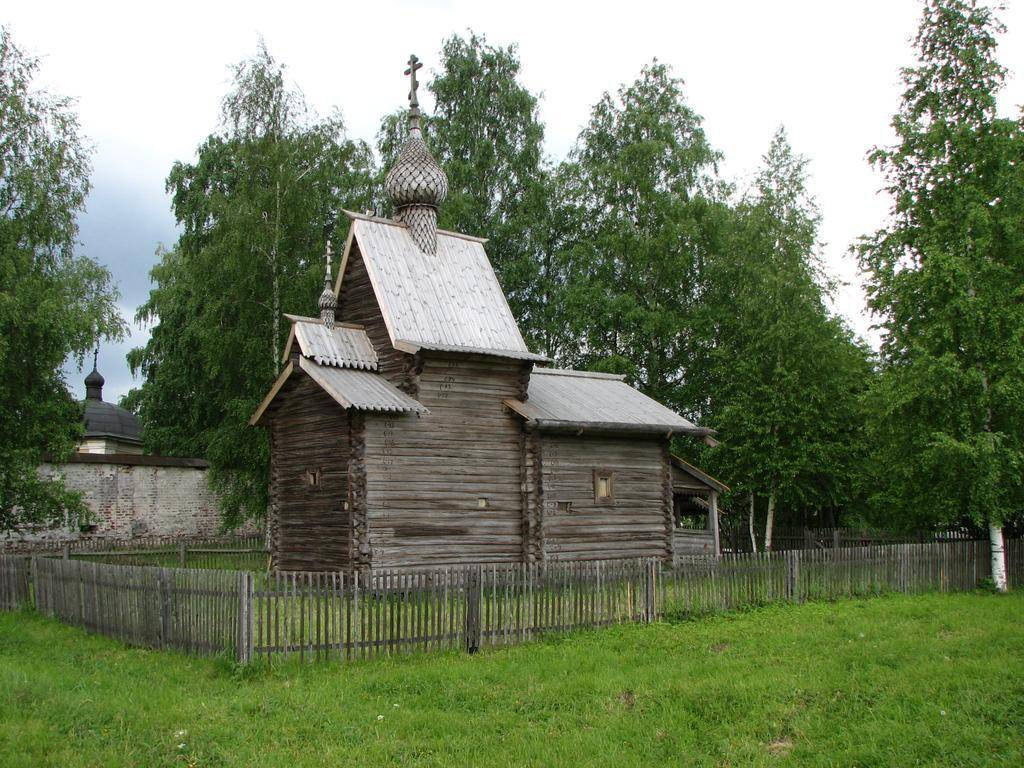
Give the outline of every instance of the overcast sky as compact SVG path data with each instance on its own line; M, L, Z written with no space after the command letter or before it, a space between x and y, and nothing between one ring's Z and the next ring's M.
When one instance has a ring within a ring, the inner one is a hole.
M470 29L486 35L491 44L519 44L525 85L539 94L549 156L559 160L565 155L602 92L634 79L643 65L657 56L685 80L690 103L704 118L709 140L725 154L724 175L743 184L752 174L778 125L785 125L795 149L810 159L811 187L823 214L824 257L833 275L846 282L835 305L860 334L870 335L855 265L847 253L852 241L882 223L889 204L876 193L881 181L864 159L870 146L893 141L889 121L899 102L899 67L912 63L910 44L919 17L919 0L801 1L796 0L692 2L504 2L222 3L208 1L172 3L10 2L0 13L21 47L43 58L40 82L52 91L75 98L84 133L95 147L93 186L81 224L81 251L108 265L119 282L124 313L130 320L147 295L157 245L171 245L177 236L163 182L173 161L194 159L196 146L216 127L219 103L229 84L229 65L254 53L260 35L319 113L341 108L351 136L372 141L382 115L405 104L404 62L415 52L431 71L445 36ZM1001 106L1010 115L1024 99L1024 84L1016 73L1024 70L1024 4L1016 3L1001 14L1009 29L1000 46L1000 59L1012 72ZM107 381L105 399L115 401L133 385L123 354L146 339L147 329L135 327L131 340L101 349L100 369ZM81 397L83 374L71 366L68 379Z

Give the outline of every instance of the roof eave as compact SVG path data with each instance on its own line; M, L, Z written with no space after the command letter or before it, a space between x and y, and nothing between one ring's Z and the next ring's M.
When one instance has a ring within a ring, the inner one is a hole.
M83 433L83 439L102 438L135 445L143 445L142 440L140 439L108 432L96 432L88 431Z
M614 422L589 422L537 419L532 421L538 430L547 432L605 434L644 435L669 437L673 435L703 436L709 433L706 428L679 425L661 424L645 424Z
M699 481L719 492L727 492L731 489L725 484L678 456L672 454L671 459L674 465Z
M462 354L504 358L537 363L551 362L550 358L533 352L518 350L509 350L422 343L401 339L396 339L393 344L396 350L410 354L415 354L420 351L433 352L440 354Z

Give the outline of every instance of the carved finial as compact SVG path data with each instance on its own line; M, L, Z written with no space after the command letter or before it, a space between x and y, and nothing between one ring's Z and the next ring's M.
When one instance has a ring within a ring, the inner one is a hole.
M324 289L320 296L318 304L320 309L321 317L323 324L329 329L333 329L335 322L335 314L337 302L331 287L332 278L331 267L331 242L329 237L326 242L325 253L325 260L326 264L325 268Z

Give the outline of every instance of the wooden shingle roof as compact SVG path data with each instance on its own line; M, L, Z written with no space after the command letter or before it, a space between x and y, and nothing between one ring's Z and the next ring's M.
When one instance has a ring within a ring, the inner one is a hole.
M420 349L457 352L468 352L526 360L547 361L546 357L531 352L527 347L483 247L484 240L438 230L436 253L426 254L417 247L406 226L390 220L350 213L352 229L343 264L354 241L358 246L393 346L405 352L414 352ZM339 278L335 293L340 290L343 273Z
M319 320L290 316L293 322L292 331L285 349L284 360L288 359L293 341L298 343L300 354L304 357L311 359L321 365L368 370L378 370L378 356L364 329L338 324L329 329Z
M525 419L543 429L596 430L615 432L656 432L704 435L710 431L696 425L625 383L623 376L583 371L537 368L531 373L527 401L505 400L505 404Z

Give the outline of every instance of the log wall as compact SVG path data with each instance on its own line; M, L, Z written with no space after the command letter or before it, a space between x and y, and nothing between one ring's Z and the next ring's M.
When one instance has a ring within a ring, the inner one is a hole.
M675 555L715 555L714 535L712 531L706 531L676 528L674 532Z
M370 547L373 568L460 563L520 562L524 555L521 421L502 405L502 399L518 397L522 382L522 362L470 356L424 356L413 383L420 402L431 411L424 416L372 414L366 415L366 492Z
M271 416L271 550L273 566L283 570L329 570L349 567L352 563L352 528L349 509L349 457L352 438L348 415L304 373L296 372L279 396L278 402ZM307 478L307 471L319 471L319 484L311 485Z
M666 522L665 488L667 475L665 442L660 440L542 434L539 438L539 472L535 473L539 506L533 513L538 517L542 535L541 558L551 560L569 560L650 557L666 558L672 555L671 537ZM610 502L596 502L594 491L594 469L613 470L614 499Z

